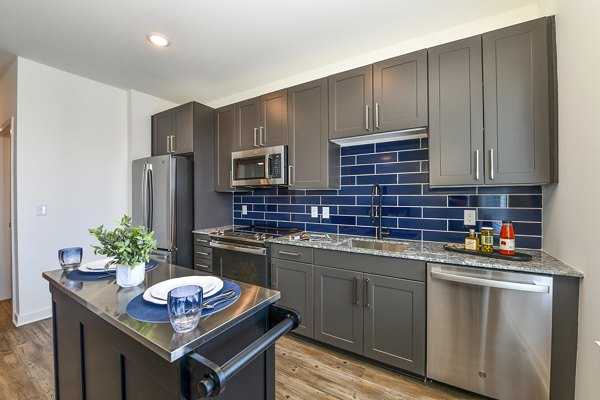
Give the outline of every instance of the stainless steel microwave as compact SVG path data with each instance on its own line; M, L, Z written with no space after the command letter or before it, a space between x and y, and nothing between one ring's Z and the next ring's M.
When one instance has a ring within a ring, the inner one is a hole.
M287 185L288 180L287 171L288 167L287 162L287 146L282 145L280 146L264 147L255 149L233 152L232 155L232 186L258 186Z

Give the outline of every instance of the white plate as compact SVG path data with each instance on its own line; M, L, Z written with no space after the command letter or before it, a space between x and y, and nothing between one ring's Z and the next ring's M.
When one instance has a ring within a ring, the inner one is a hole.
M108 262L112 260L112 258L107 258L98 260L86 263L79 266L78 270L84 272L101 273L107 271L104 267ZM108 269L108 271L112 271L116 270L116 264L112 264Z
M154 304L164 305L168 304L166 300L169 291L180 286L193 285L201 286L203 289L203 297L206 298L218 293L223 287L223 281L217 277L205 276L189 276L187 277L175 278L155 284L144 292L143 299Z

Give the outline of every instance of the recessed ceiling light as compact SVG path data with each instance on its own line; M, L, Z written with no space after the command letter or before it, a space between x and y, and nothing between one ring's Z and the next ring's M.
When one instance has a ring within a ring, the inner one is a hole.
M147 34L147 38L150 42L156 46L161 47L166 47L170 45L170 40L164 35L159 33L153 32Z

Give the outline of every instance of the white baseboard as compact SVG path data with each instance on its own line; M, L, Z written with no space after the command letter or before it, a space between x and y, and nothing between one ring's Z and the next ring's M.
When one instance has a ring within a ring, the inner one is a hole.
M15 312L13 315L13 324L17 327L21 326L38 321L52 317L52 310L50 307L44 309L22 315Z

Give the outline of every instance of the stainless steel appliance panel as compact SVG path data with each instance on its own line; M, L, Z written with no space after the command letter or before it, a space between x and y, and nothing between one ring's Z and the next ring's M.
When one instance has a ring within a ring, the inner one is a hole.
M553 281L552 277L518 273L477 269L435 264L428 264L427 309L427 377L435 380L498 399L524 400L549 399Z
M210 245L213 249L213 273L229 279L233 279L265 287L269 287L270 281L270 274L267 259L267 249L262 246L250 246L246 245L215 241L211 241Z

